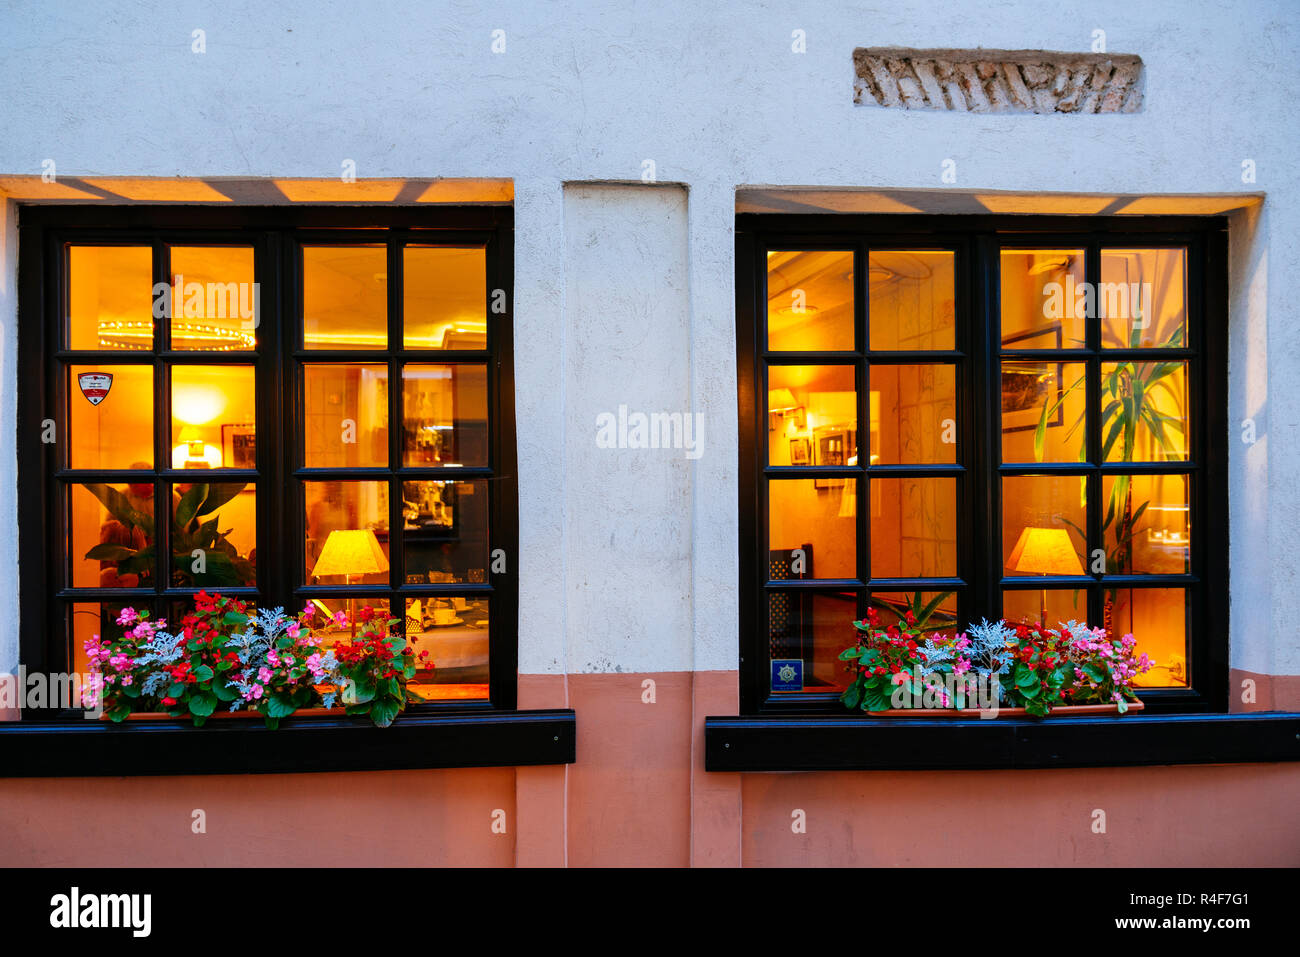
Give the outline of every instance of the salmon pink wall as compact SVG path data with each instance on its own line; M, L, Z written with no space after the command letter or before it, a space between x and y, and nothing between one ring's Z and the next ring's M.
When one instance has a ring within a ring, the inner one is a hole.
M1300 764L1283 764L1013 771L719 774L704 771L703 718L738 713L738 674L717 671L520 676L520 708L574 707L578 716L577 762L559 767L275 775L0 780L0 865L347 866L815 866L988 865L992 866L1285 865L1300 861ZM1238 673L1260 689L1255 709L1295 705L1296 680ZM207 834L191 832L193 809L206 811ZM504 811L506 833L493 833L493 812ZM1094 832L1097 810L1105 814L1105 833ZM791 829L798 810L805 830Z

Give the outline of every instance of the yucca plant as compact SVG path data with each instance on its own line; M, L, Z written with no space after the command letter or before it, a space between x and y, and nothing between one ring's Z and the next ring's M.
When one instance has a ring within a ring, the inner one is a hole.
M1107 461L1117 442L1121 448L1120 461L1133 462L1140 425L1146 428L1160 452L1170 459L1180 453L1173 433L1184 433L1183 416L1161 413L1154 402L1157 393L1164 391L1182 413L1182 400L1168 378L1184 364L1180 360L1119 361L1102 379L1101 427L1103 438L1101 461ZM1106 572L1112 574L1130 571L1137 524L1150 503L1144 501L1134 508L1130 475L1118 475L1112 485L1102 525L1103 535L1116 522L1115 545L1106 554ZM1034 435L1035 460L1042 462L1048 423L1074 391L1084 387L1086 376L1081 376L1054 399L1045 400ZM1158 348L1180 348L1184 344L1184 329L1180 323ZM1116 589L1107 590L1104 627L1109 634ZM1080 431L1086 420L1086 405L1064 436L1067 441ZM1144 324L1134 322L1130 334L1129 348L1139 348ZM1086 431L1080 437L1077 461L1086 462ZM1087 542L1087 532L1066 518L1061 518ZM1086 478L1080 477L1080 503L1086 505Z

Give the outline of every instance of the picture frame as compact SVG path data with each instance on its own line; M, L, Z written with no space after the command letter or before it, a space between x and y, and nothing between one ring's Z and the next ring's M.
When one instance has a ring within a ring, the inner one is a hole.
M813 449L815 466L828 467L845 467L849 458L856 454L856 429L836 428L818 432L814 436ZM814 478L814 488L819 490L838 488L845 484L845 478Z
M789 450L790 466L808 466L811 461L811 445L808 437L795 437L789 439Z
M1003 434L1036 430L1044 401L1059 397L1065 386L1064 361L1027 359L1023 360L1004 359L1000 371L1001 411L1001 430ZM1002 344L1003 350L1028 349L1059 349L1063 347L1063 332L1060 323L1024 331L1004 338ZM1047 422L1048 429L1064 426L1064 409L1062 405ZM1024 368L1008 371L1005 367L1008 362L1015 362Z
M251 424L222 424L220 428L222 443L222 460L224 467L238 469L253 469L257 468L256 449L256 427Z

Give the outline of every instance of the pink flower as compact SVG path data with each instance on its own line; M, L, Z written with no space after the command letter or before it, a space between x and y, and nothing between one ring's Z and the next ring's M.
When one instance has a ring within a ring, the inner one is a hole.
M264 689L262 685L258 684L254 684L251 690L246 697L249 700L255 700L262 697Z
M118 625L126 626L136 621L138 616L135 610L130 607L124 607L121 612L117 620Z
M291 622L286 629L287 635L292 638L297 639L300 633L300 625L296 622Z
M278 654L275 649L270 649L268 652L267 659L272 667L278 667L280 663L280 659Z
M269 683L272 677L272 673L268 668L264 667L259 668L258 677L259 681L264 684Z
M332 617L334 622L341 627L348 625L348 620L347 615L342 611L338 611Z

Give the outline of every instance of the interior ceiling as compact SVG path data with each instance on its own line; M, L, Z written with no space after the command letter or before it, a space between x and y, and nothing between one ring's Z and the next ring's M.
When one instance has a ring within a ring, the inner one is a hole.
M508 204L513 202L513 180L498 178L357 179L346 183L342 179L284 178L272 180L249 178L167 178L58 176L56 182L44 182L40 175L0 177L0 194L19 201L40 202L170 203L280 205L321 203L359 205L384 203L401 205L432 204Z
M845 259L842 251L813 250L809 251L776 251L768 254L769 327L776 331L806 321L806 315L791 314L785 307L790 301L791 291L797 288L806 292L806 302L815 306L817 312L827 313L842 307L852 309L854 292L851 259ZM876 250L871 253L868 274L869 288L878 290L887 285L908 281L922 281L929 278L933 270L922 258L908 251Z

